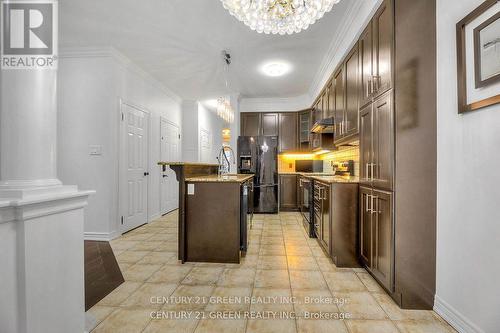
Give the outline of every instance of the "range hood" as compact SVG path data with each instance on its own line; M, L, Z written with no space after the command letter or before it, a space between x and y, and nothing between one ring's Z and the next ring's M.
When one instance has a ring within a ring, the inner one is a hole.
M312 133L318 133L323 134L323 133L327 134L334 133L334 126L335 122L333 117L329 118L326 118L322 119L314 124L311 130Z

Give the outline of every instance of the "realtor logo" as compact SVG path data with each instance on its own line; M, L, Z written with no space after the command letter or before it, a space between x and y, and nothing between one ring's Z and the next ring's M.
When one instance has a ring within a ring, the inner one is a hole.
M1 59L1 65L2 69L54 69L57 65L57 56L54 51L57 50L57 3L55 0L49 1L14 1L4 0L1 4L2 32L1 35L2 42Z

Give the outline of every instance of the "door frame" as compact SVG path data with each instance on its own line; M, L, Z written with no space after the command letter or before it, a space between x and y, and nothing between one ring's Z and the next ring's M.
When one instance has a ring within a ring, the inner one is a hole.
M126 230L124 226L124 221L127 209L125 188L126 190L127 175L125 158L126 154L125 150L126 144L126 140L125 135L126 131L124 119L124 105L146 113L148 118L146 122L147 126L147 137L146 142L147 146L146 151L146 167L149 171L150 166L151 146L151 112L145 108L130 102L120 97L119 100L118 115L117 115L119 124L118 139L118 172L119 176L118 181L118 226L117 230L120 235L131 230ZM147 188L146 192L146 224L150 222L149 209L149 203L150 197L149 193L150 185L150 177L148 176L146 184Z
M173 126L177 128L178 130L179 135L181 135L181 130L179 125L171 121L167 118L163 116L160 116L159 129L159 138L160 146L159 144L160 149L159 150L159 161L162 161L162 143L161 136L162 122L164 122ZM160 183L159 192L159 201L160 213L162 216L167 214L175 210L164 212L162 210L162 199L163 201L162 194L162 183ZM178 146L178 154L182 153L181 152L181 147L180 142L181 144L181 140L178 136L179 145ZM160 172L160 182L162 182L162 172ZM180 157L179 160L181 159ZM179 208L178 206L177 209Z

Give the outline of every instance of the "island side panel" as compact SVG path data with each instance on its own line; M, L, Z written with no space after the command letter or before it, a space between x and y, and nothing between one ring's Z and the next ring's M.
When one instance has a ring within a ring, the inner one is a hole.
M189 177L218 174L218 166L214 165L179 164L173 164L168 166L176 173L176 178L179 183L178 226L178 258L183 264L186 260L185 239L186 239L185 230L185 179Z
M186 181L186 261L199 262L239 263L240 257L240 183L209 182L205 183L195 182L193 195L187 193L187 187L190 183Z
M359 201L358 194L359 188L358 184L335 183L331 185L331 219L332 223L331 228L332 252L332 256L336 257L336 263L337 267L357 268L361 266L358 259L359 255L358 251L359 247L359 228L358 209Z

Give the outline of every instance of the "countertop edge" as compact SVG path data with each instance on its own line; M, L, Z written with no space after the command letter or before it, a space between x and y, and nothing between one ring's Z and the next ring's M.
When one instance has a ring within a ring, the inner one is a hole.
M200 176L190 177L185 179L186 182L195 183L243 183L249 180L254 177L253 173L252 175L238 175L238 178L231 178L225 179L216 175L210 176Z

